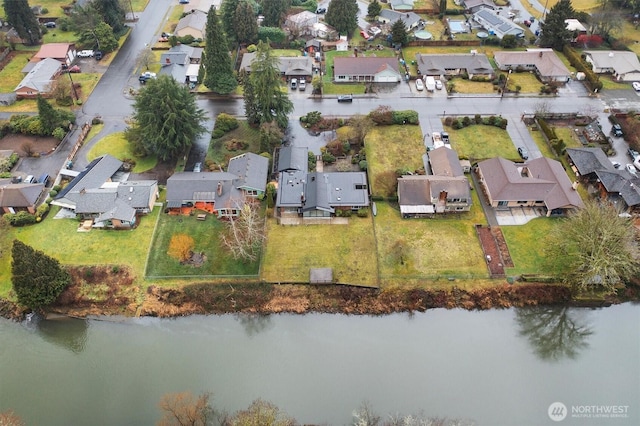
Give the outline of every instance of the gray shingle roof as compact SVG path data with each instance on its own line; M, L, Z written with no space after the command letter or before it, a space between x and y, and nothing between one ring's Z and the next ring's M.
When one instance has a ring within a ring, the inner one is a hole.
M303 75L308 76L312 75L313 67L313 59L308 56L297 56L293 57L278 57L278 65L280 72L288 76L291 75ZM256 52L244 54L241 62L240 69L243 69L251 73L251 65L256 56Z
M488 27L487 30L494 30L501 38L501 35L511 34L517 36L524 34L524 30L520 26L506 18L496 14L493 10L486 8L482 8L473 15L474 20L481 22L485 22Z
M229 159L228 172L238 176L234 181L234 185L238 188L248 190L255 190L264 192L266 188L266 183L268 174L269 160L268 158L252 153L245 153Z
M123 163L114 157L107 154L94 160L77 176L64 188L63 188L55 198L56 201L63 204L75 205L79 193L84 190L99 188L106 182L110 180L113 175L119 170Z
M136 210L121 200L116 200L114 205L108 210L99 215L94 222L101 222L109 220L118 220L131 223L135 222Z
M458 69L462 69L466 70L468 74L484 74L493 73L493 68L489 60L485 54L422 54L418 53L416 56L417 66L422 75L445 75L447 70Z
M625 171L613 169L615 170L597 170L595 173L601 183L608 193L618 193L628 206L640 206L640 178L636 177L629 177L629 174Z
M399 66L397 58L393 57L334 57L334 75L337 76L341 75L358 76L373 76L384 70L390 70L399 75Z
M541 76L547 77L564 76L569 77L571 73L557 55L552 49L529 49L531 50L515 52L495 51L494 58L497 65L503 69L521 66L534 65Z
M594 172L598 170L614 170L613 165L601 148L567 148L566 151L569 157L572 161L580 174L581 175L586 175Z
M625 51L584 51L584 53L590 57L597 68L611 68L615 70L616 74L624 74L632 72L640 72L640 62L635 52Z
M280 148L278 154L278 160L277 171L280 172L294 170L306 171L308 168L308 148L306 147L287 146Z
M50 86L53 81L61 69L62 65L58 60L50 58L46 58L36 63L14 90L15 91L26 87L31 88L39 92L46 93L50 90Z
M428 155L429 155L431 167L434 175L454 177L457 176L463 176L464 174L456 151L445 147L440 147L433 150L429 151Z
M178 33L182 30L188 28L192 28L204 32L206 27L207 17L207 13L203 12L199 10L194 10L193 12L187 15L178 21L178 24L176 25L175 32Z
M380 12L379 17L389 21L390 25L394 23L398 20L400 20L404 23L406 28L408 29L416 25L422 18L417 14L413 12L400 12L389 9L382 9Z
M26 208L34 205L44 188L44 184L29 184L25 183L15 184L8 183L6 184L0 184L0 207Z

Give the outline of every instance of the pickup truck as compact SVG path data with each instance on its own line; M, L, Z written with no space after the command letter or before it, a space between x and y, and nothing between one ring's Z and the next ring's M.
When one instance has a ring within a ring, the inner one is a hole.
M93 57L94 55L94 51L92 50L82 50L77 53L78 58L79 57L82 58L86 58Z
M434 148L438 148L444 146L444 143L442 139L441 134L440 132L433 132L432 135L433 144Z

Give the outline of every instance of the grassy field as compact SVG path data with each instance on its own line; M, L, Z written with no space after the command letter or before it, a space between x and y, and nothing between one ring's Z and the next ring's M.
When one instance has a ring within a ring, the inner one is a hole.
M465 158L479 160L491 158L499 156L513 160L519 159L517 151L506 130L501 129L497 127L485 125L474 125L461 129L455 130L449 127L445 126L445 130L449 131L452 148L456 150L461 158Z
M480 206L475 207L476 211L465 216L428 220L402 219L396 206L378 202L375 225L381 276L383 281L389 280L396 282L403 279L432 279L449 277L464 278L488 278L488 273L481 248L474 227L474 222L476 218L484 222Z
M454 84L455 92L460 93L474 94L483 93L492 93L495 91L492 82L485 82L473 81L459 77L455 77L447 81Z
M60 43L64 42L75 43L77 38L77 37L73 32L67 31L63 31L57 27L53 29L48 29L46 34L43 37L43 43Z
M207 153L206 162L214 163L217 165L227 165L229 159L245 152L253 152L258 153L260 148L260 134L259 129L252 128L247 124L246 120L241 120L237 129L227 133L222 137L218 139L212 139ZM234 139L248 144L247 148L243 150L232 151L227 148L231 147L230 142Z
M515 72L510 74L508 82L508 89L512 91L516 91L516 87L517 85L521 86L520 93L539 93L541 85L543 85L533 73L526 72L516 73Z
M419 126L408 125L408 126L397 125L393 126L374 127L365 138L365 147L367 156L369 180L371 184L372 194L386 196L378 178L386 172L393 172L404 167L410 170L417 170L423 167L422 156L425 152L421 130Z
M105 154L109 154L121 160L128 159L134 159L136 164L133 170L134 173L141 173L149 170L156 166L157 162L157 156L150 156L142 158L135 157L132 151L129 143L124 137L124 132L118 132L116 133L110 134L102 139L92 147L87 156L88 161L92 161L96 158Z
M0 92L13 92L17 85L21 82L25 75L21 71L29 61L29 59L33 56L34 52L18 52L11 62L0 71Z
M278 225L274 219L269 219L267 232L268 242L264 256L261 276L263 280L274 282L308 282L310 268L333 267L334 278L337 282L377 286L377 263L372 222L371 218L351 217L348 225L326 225L284 226Z
M175 29L180 18L184 10L183 6L178 4L171 9L171 12L167 19L165 24L163 28L163 32L174 33Z
M144 272L144 264L150 245L156 219L161 209L156 207L151 214L142 218L140 224L136 229L129 231L93 230L89 232L77 232L79 221L72 219L52 219L60 208L54 206L46 219L39 224L20 228L11 228L7 234L9 240L16 238L38 250L57 259L63 264L87 265L102 264L117 264L130 266L138 279L142 279ZM3 245L3 254L0 258L0 296L6 296L10 288L10 246Z
M217 219L213 216L208 215L207 221L200 221L194 216L177 216L161 213L158 222L149 256L146 276L202 276L225 275L258 275L259 261L247 263L231 258L217 236L224 230L225 222ZM183 265L177 260L167 255L168 249L171 237L176 234L185 234L191 236L195 243L194 252L205 253L206 261L199 267L188 265Z
M549 235L562 219L552 218L536 218L525 225L515 226L503 226L501 229L508 245L515 267L506 269L507 275L517 275L525 273L533 273L556 274L563 270L563 259L547 255L545 251L548 244Z

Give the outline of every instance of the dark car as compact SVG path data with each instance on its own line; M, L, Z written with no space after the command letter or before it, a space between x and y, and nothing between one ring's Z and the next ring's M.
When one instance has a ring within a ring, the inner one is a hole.
M339 103L340 102L352 102L353 100L353 99L352 95L339 95L337 99Z
M99 51L95 51L94 58L95 56L96 61L98 61L102 59L103 57L103 52L98 50Z
M526 160L530 157L529 156L527 149L523 147L518 147L518 149L517 150L522 159Z
M640 155L640 153L639 153L635 150L631 148L628 148L627 152L628 154L632 159L634 162Z
M316 11L316 14L322 14L326 13L327 9L324 7L318 7Z
M624 135L621 127L620 124L613 124L611 131L612 134L616 137L621 137Z

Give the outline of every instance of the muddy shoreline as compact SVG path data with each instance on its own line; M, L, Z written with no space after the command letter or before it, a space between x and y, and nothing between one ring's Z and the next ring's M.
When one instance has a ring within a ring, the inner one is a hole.
M303 314L308 313L323 313L357 315L384 315L406 312L422 312L434 308L481 310L540 305L564 305L590 307L602 307L640 298L637 287L626 288L623 297L612 297L594 300L574 299L569 288L558 285L532 283L511 285L506 284L469 291L454 287L450 290L400 289L396 288L383 290L368 288L345 286L283 285L259 283L230 284L196 284L174 289L149 286L142 303L134 303L126 298L119 298L102 303L66 300L72 303L59 303L49 308L47 312L79 318L115 315L129 317L145 316L166 318L195 315L245 313L265 315L279 313ZM9 301L0 299L0 316L20 321L28 311Z

